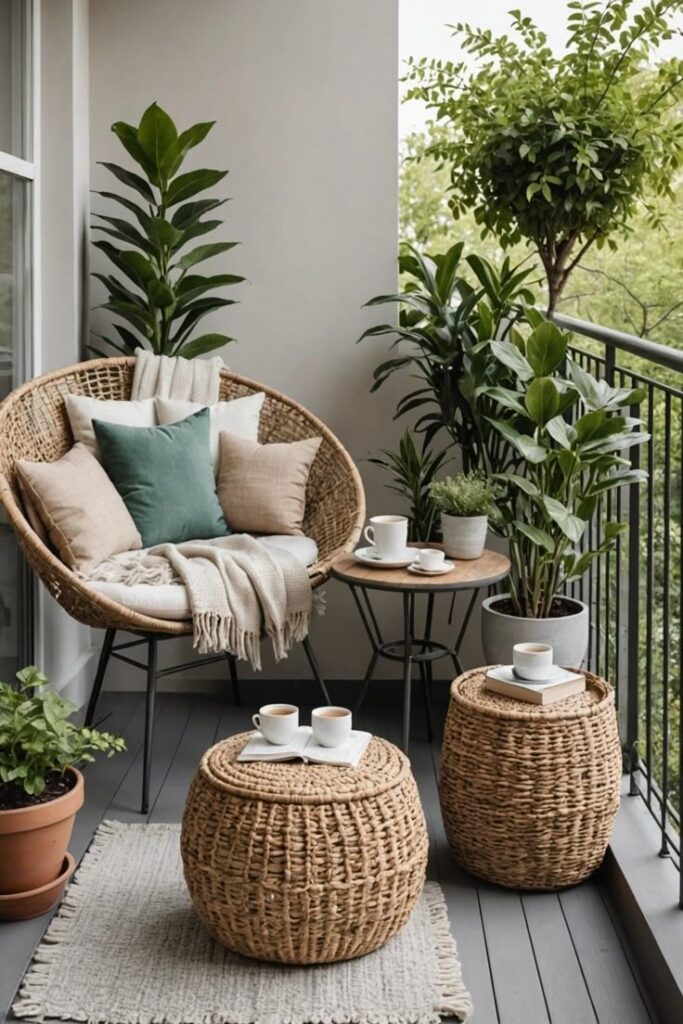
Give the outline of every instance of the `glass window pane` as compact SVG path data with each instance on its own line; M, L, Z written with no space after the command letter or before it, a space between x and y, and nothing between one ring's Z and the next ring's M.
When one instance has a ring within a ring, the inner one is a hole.
M27 375L28 327L31 286L27 256L29 184L0 171L0 400ZM26 571L11 529L7 524L4 512L0 506L0 679L7 680L27 656L27 640L31 625L31 617L27 607L29 596L26 581Z
M30 136L30 126L27 122L29 104L27 85L29 74L27 63L28 50L27 43L29 27L27 23L30 4L24 0L0 0L0 150L25 159L31 159L28 143Z

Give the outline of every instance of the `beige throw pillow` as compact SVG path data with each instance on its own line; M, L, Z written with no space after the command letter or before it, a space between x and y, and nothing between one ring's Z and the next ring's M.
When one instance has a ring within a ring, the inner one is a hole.
M248 532L270 534L301 534L306 504L306 489L310 470L322 439L318 437L289 443L260 444L222 431L220 435L220 466L218 478L218 496L230 529L234 532Z
M51 463L19 461L16 466L21 485L47 529L50 541L66 565L73 569L86 573L106 558L124 551L142 548L141 537L124 503L102 466L83 444L77 443L63 458Z

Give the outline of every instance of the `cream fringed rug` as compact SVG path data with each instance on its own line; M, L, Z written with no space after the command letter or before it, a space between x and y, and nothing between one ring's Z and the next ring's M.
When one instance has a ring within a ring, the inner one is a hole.
M297 967L268 964L232 954L213 941L193 913L182 875L178 825L143 825L108 822L102 825L26 973L14 1011L17 1016L36 1019L55 1018L104 1024L348 1024L438 1024L442 1015L466 1020L472 1010L470 997L463 984L455 943L450 934L445 903L439 885L427 882L422 898L405 928L381 949L363 958L332 965Z

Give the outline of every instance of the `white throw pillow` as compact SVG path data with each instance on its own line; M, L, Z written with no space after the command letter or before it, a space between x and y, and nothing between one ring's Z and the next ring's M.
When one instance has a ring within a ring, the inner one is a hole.
M252 395L227 401L223 401L210 405L210 443L212 464L216 475L219 467L219 433L227 431L245 440L257 441L261 409L265 398L265 392L258 392ZM157 397L155 401L158 424L163 425L179 421L207 406L201 403Z
M103 400L75 394L68 394L65 399L67 413L75 441L83 443L96 458L100 459L100 454L91 421L97 419L112 423L135 427L148 427L157 425L154 398L133 401Z

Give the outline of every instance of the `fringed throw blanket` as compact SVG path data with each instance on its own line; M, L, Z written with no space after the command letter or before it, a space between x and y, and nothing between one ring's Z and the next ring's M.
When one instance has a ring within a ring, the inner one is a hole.
M261 669L260 642L262 632L271 639L276 660L284 659L293 642L303 640L308 632L313 601L308 571L301 561L285 550L268 545L246 534L237 534L212 540L159 545L146 552L128 552L105 561L95 569L90 578L102 581L129 584L165 584L181 581L187 588L193 619L193 645L202 653L226 651L241 659L247 659L255 669Z
M219 400L220 371L224 364L219 356L206 360L188 360L181 357L158 356L146 350L137 353L130 398L134 400L155 397L161 397L187 401L200 402L209 406Z

